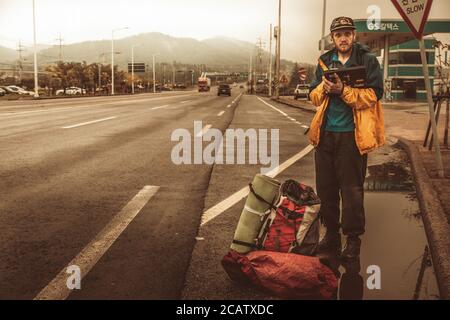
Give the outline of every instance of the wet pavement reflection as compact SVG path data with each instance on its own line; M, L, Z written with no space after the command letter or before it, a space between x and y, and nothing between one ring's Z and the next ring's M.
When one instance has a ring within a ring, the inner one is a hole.
M368 167L368 173L365 184L366 233L362 238L361 257L352 261L341 261L336 258L328 258L326 262L340 277L338 299L346 300L375 299L397 299L401 300L422 299L439 299L439 293L429 253L428 246L413 182L408 164L391 162ZM345 243L345 237L341 240Z

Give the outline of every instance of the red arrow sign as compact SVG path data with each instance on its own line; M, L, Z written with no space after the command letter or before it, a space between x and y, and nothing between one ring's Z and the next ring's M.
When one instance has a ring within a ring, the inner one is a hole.
M391 0L391 1L407 24L417 39L422 39L423 33L429 14L433 0Z

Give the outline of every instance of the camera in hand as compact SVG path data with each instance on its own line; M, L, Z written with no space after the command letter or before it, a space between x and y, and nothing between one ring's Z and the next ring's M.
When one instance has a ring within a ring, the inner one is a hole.
M328 81L335 82L334 74L337 74L343 83L345 85L356 88L362 88L366 86L366 68L363 66L354 67L335 69L330 69L324 72L324 76Z

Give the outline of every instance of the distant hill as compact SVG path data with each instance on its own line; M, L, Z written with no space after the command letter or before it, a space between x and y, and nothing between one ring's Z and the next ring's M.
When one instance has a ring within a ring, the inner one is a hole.
M115 62L121 69L125 69L128 62L131 62L131 48L133 44L136 45L135 50L135 62L152 63L152 54L158 54L155 61L160 62L171 63L174 61L185 64L204 64L210 66L224 66L246 70L248 66L250 54L254 51L255 45L251 43L230 38L224 37L217 37L201 41L190 38L178 38L160 33L152 32L154 33L146 33L120 39L114 41L115 51L121 53L115 56ZM101 40L99 41L90 41L66 45L63 48L63 59L66 61L85 61L88 63L100 62L108 64L111 63L111 40ZM59 46L54 46L40 51L38 55L39 63L51 63L56 62L59 58ZM290 66L294 63L285 61ZM268 57L267 51L265 56Z
M4 63L9 62L17 58L17 53L15 50L1 46L0 47L0 62Z

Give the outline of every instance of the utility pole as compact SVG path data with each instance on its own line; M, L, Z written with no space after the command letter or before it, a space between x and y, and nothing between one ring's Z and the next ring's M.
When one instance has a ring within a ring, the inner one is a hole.
M253 52L250 53L249 71L248 80L250 87L250 92L252 95L253 91L253 87L252 82L253 81L252 76L252 58Z
M269 60L269 95L271 98L272 94L272 43L273 33L272 35L273 30L272 23L270 25L270 38L269 55L270 55Z
M278 99L279 97L279 83L280 77L281 49L281 0L279 0L278 24L277 31L277 50L276 75L275 98Z
M134 48L138 46L141 46L139 45L132 45L132 94L136 93L135 92L134 77Z
M111 45L111 62L112 60L111 67L111 95L113 95L115 94L114 85L114 54L115 56L114 47L114 32L116 31L128 29L128 27L123 27L125 28L114 29L112 30Z
M173 72L172 79L172 88L175 88L175 66L173 62L172 64L172 74Z
M321 55L325 54L324 53L325 47L325 41L324 36L325 38L326 18L326 10L327 0L323 0L323 9L322 26L322 31L321 48Z
M32 1L33 15L33 34L34 54L34 87L35 85L34 92L34 97L37 98L39 97L38 86L38 74L37 57L37 53L36 34L36 28L35 9L35 0Z
M262 56L264 45L264 43L260 37L259 37L257 41L257 53L256 70L256 81L258 81L258 79L261 79L263 75L263 69Z
M152 68L153 72L153 93L156 93L156 82L155 77L156 79L155 61L155 56L160 55L158 54L154 54L152 55L153 65L153 70Z
M19 73L19 81L20 83L22 79L23 63L23 59L22 52L27 51L23 48L25 48L21 43L21 41L19 41L18 49L15 51L17 51L19 56L18 57L18 65L17 65Z
M63 62L61 61L63 61L62 46L63 38L62 40L61 34L59 34L59 38L55 39L55 40L59 42L59 61Z
M132 94L136 93L135 92L134 83L134 49L135 45L132 45Z

